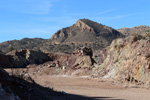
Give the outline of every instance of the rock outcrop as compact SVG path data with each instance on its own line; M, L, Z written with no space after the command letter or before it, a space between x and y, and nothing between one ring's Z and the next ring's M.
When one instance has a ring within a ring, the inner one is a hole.
M96 69L95 67L95 72L97 72L101 77L111 79L117 80L124 81L136 82L140 84L144 83L148 81L149 83L150 79L150 58L150 53L149 55L150 49L150 43L149 39L146 39L139 35L135 35L137 36L131 36L124 39L118 39L113 41L110 46L104 49L104 51L100 52L104 54L98 54L102 56L101 63Z
M14 50L11 52L7 53L7 55L0 56L0 59L3 59L0 61L5 61L0 63L2 63L2 67L13 68L23 68L30 64L41 64L45 62L50 61L52 60L50 56L47 56L49 55L40 51L36 51L30 50L26 49L28 50L24 50L20 49L21 50Z
M10 57L4 54L0 53L0 67L7 68L11 68L13 66L11 61Z
M56 53L51 54L52 59L55 61L53 61L55 64L56 66L59 61L59 65L60 67L64 66L74 68L90 68L92 67L94 63L94 59L92 57L92 52L91 48L84 47L84 48L77 50L72 54L54 54Z

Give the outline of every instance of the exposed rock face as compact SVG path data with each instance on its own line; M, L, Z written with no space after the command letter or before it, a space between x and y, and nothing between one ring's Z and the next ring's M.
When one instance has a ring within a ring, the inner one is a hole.
M10 57L5 55L1 53L0 54L0 67L6 68L11 67L12 67L12 64L10 60Z
M90 56L79 56L79 58L78 56L74 65L74 67L79 68L92 68L93 62L93 61Z
M150 30L150 27L149 26L141 25L142 26L138 26L131 28L124 28L118 29L118 31L127 36L137 34L141 34L145 33L145 32Z
M87 55L91 57L93 56L93 52L91 48L85 47L83 47L73 52L73 54L80 55Z
M86 19L81 19L77 21L75 25L75 26L79 27L83 30L87 29L89 32L96 32L93 30L95 29L91 27L87 24L82 21Z
M42 64L47 62L51 62L49 66L58 67L63 67L63 66L75 68L76 67L85 68L91 68L92 64L93 66L94 61L92 57L92 52L91 48L84 47L83 49L77 50L78 52L74 54L54 53L44 53L40 51L26 50L14 50L11 52L7 53L7 55L1 54L0 55L0 60L3 62L0 62L1 67L6 68L24 68L31 64L35 64L37 65Z
M46 54L40 51L36 51L30 50L26 49L28 50L24 50L20 49L22 50L15 50L11 52L10 51L7 55L11 57L11 61L10 61L13 65L13 67L19 67L20 68L25 67L30 64L39 64L43 63L47 61L51 61L52 60L51 57L48 56L48 54Z
M53 61L55 64L56 66L59 61L59 65L60 67L64 66L74 68L91 68L93 66L94 62L93 57L92 59L91 52L93 51L89 48L88 50L91 50L90 52L85 52L85 55L83 52L81 55L81 52L79 52L69 55L71 54L54 54L50 56L52 57L54 61ZM80 49L79 51L81 51Z
M146 39L142 39L144 38L141 36L131 36L124 39L120 39L114 40L110 46L105 49L104 50L105 54L102 57L104 58L100 66L95 69L95 71L99 73L100 76L104 78L108 78L113 79L120 80L124 81L125 80L133 82L141 83L143 82L150 81L149 73L150 71L150 53L149 55L150 49L150 41Z

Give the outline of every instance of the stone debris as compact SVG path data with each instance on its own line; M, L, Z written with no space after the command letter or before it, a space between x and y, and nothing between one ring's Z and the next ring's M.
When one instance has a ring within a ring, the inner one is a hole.
M86 69L84 68L92 69L94 66L94 59L90 56L92 56L92 50L90 48L84 47L83 50L84 53L82 55L78 54L74 55L76 54L58 54L52 53L54 54L50 54L53 60L54 61L49 61L45 63L38 65L32 64L34 65L29 65L26 67L30 69L34 68L32 69L37 69L36 71L32 72L34 75L40 73L38 74L43 73L44 73L44 72L48 74L48 73L52 71L49 70L55 69L56 70L52 73L58 74L69 73L69 68L72 69L76 70L75 71L79 69Z

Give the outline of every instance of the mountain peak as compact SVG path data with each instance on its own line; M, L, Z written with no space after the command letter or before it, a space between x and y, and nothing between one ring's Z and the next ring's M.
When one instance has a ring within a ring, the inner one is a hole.
M51 44L70 44L68 45L72 44L81 45L88 44L92 45L94 44L98 44L98 46L103 47L105 47L110 44L113 39L120 37L124 36L123 35L114 29L110 27L100 24L96 22L92 21L88 19L79 19L75 24L69 27L65 28L62 29L56 32L49 40Z
M94 29L85 22L90 21L87 19L79 19L74 25L84 30L88 30L90 32L94 32Z

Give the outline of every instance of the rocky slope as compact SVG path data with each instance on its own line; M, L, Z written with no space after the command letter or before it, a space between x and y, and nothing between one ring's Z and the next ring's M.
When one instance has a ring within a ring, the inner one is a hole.
M13 66L11 61L9 60L12 59L8 56L4 54L0 53L0 67L4 68L11 67Z
M118 29L118 31L127 36L132 35L138 34L142 34L146 32L149 32L150 28L149 26L141 25L142 26L138 26L131 28L124 28Z
M2 69L0 67L0 78L1 76L0 81L0 100L53 100L53 97L56 96L61 96L62 94L63 93L53 91L52 89L45 87L43 87L35 83L29 75L28 73L21 74L21 73L17 76L11 76L6 72ZM27 80L24 80L25 79Z
M101 52L96 56L101 58L100 60L99 66L97 66L94 70L100 77L108 79L118 80L123 82L124 81L134 82L138 84L147 84L147 82L149 87L150 83L150 76L149 78L150 72L150 53L149 55L150 49L150 44L149 37L144 37L140 35L135 35L137 36L131 36L124 39L118 39L113 41L110 46L101 51Z
M70 27L64 28L56 32L49 40L52 44L71 44L69 45L73 44L77 45L78 44L96 44L102 47L105 47L109 45L113 39L115 39L119 37L123 37L123 35L114 29L111 28L95 22L87 19L79 19L74 25Z
M10 80L11 79L7 73L2 69L0 67L0 78L1 76L0 81L0 100L20 100L20 98L14 94L14 91L13 93L11 89L10 91L10 87L9 89L5 87L9 87L4 85L8 84L7 83L9 79Z

